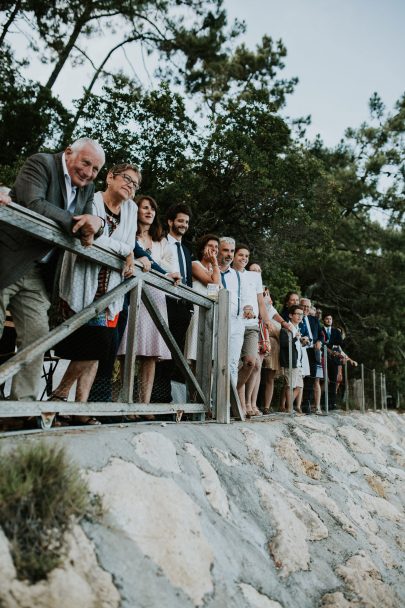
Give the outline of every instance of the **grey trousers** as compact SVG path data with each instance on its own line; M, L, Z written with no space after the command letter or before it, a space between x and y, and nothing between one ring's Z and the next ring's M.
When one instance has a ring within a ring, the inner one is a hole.
M19 351L26 347L38 339L46 336L49 332L48 311L50 304L47 292L39 269L34 267L16 282L1 290L0 291L0 336L2 335L7 309L11 312L17 335L17 347ZM40 356L30 363L26 365L13 377L11 389L10 399L24 401L36 400L38 396L44 356Z

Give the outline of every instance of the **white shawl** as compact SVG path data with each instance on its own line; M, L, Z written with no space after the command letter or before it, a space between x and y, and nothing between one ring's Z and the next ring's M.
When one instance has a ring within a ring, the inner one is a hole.
M101 266L100 264L87 261L73 253L65 252L63 259L59 284L59 296L66 301L73 311L78 312L93 302L98 287L98 276ZM137 227L137 205L131 200L127 200L122 203L120 215L120 222L114 232L112 237L108 237L108 226L104 226L104 234L97 239L97 244L101 245L112 252L126 256L134 249ZM94 194L93 213L105 219L106 217L103 200L101 191ZM108 318L113 319L122 309L124 297L123 296L110 303L107 309ZM111 270L107 291L111 290L122 282L123 278L120 272Z

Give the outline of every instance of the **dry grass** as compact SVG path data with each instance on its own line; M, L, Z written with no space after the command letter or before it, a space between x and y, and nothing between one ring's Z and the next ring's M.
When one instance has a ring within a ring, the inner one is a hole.
M73 518L82 518L90 504L90 498L86 483L81 477L78 467L71 462L64 449L52 447L40 443L35 445L23 446L10 453L0 455L0 524L10 542L12 554L18 577L34 582L46 577L49 572L59 564L64 534L72 524Z

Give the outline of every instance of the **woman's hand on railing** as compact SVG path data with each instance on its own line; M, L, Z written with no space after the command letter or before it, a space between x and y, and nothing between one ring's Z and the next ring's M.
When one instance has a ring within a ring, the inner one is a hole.
M7 194L0 192L0 204L8 205L11 201L11 199Z
M134 257L132 250L131 253L127 255L124 265L122 275L124 278L128 278L134 275L135 270Z
M180 283L182 278L180 273L178 272L171 272L173 273L168 273L166 276L172 279L174 284L174 286L178 286Z
M144 256L137 258L137 263L138 261L141 265L142 263L142 271L144 272L148 272L151 270L152 262L147 256Z

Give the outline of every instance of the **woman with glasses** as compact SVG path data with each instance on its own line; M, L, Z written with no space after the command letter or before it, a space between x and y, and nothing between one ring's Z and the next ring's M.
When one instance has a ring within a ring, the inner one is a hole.
M122 273L83 259L69 251L64 254L60 277L58 311L62 320L66 320L118 285L125 278L132 276L134 272L134 257L133 253L137 221L137 207L132 199L140 184L141 176L139 169L130 163L114 165L108 172L106 180L107 186L105 192L97 192L94 197L93 212L104 221L103 234L98 238L97 243L120 255L126 256ZM95 377L100 359L107 358L114 347L118 317L123 305L123 295L112 302L87 323L57 345L55 349L56 355L70 361L62 380L49 399L66 401L73 385L77 380L75 401L86 402ZM82 424L100 424L94 417L76 417Z

